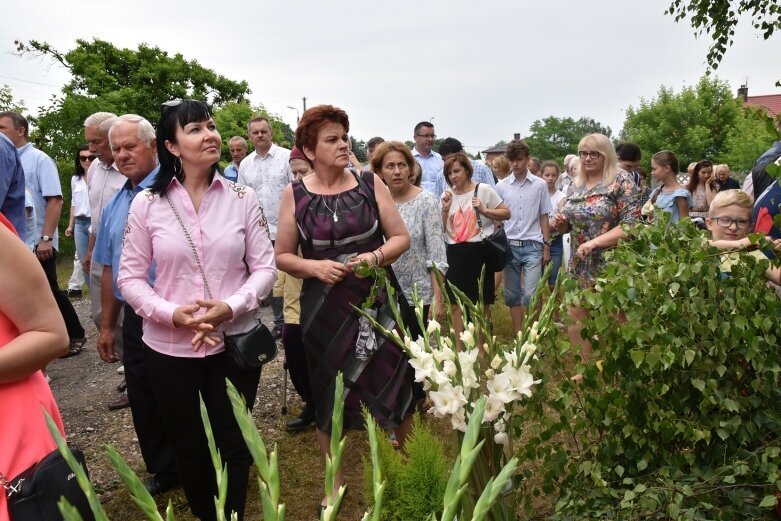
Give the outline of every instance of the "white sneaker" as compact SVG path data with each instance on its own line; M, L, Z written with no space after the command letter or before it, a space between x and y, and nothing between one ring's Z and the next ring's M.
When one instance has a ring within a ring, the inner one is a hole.
M125 370L124 365L120 365L117 369L117 373L120 374L125 374Z

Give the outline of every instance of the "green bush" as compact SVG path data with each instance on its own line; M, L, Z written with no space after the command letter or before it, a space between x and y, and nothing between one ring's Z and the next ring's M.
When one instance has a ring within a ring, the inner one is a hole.
M518 426L530 439L520 452L525 477L537 472L542 479L525 484L527 510L533 495L559 493L553 519L755 519L769 516L781 483L781 392L778 387L781 370L781 301L764 285L765 264L746 256L727 278L719 272L720 253L705 244L703 235L686 219L674 227L654 226L635 228L636 240L623 242L609 254L609 263L593 291L581 292L571 287L566 299L591 310L582 334L592 340L594 352L590 363L579 367L585 381L573 385L565 371L574 356L567 344L550 356L551 375L518 420Z
M382 503L381 519L385 521L407 521L428 520L434 511L438 518L442 511L449 470L452 463L444 457L442 440L433 433L427 424L416 415L413 431L405 446L407 453L406 457L394 449L387 437L379 437L379 462L386 485ZM373 469L371 461L364 456L364 497L372 498Z

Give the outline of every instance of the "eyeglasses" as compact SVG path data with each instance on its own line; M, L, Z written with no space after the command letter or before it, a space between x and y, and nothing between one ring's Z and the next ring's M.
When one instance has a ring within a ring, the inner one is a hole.
M395 171L397 169L400 171L404 171L408 169L409 165L405 162L401 162L397 163L390 163L383 165L382 169L391 172Z
M748 229L752 224L752 220L740 219L733 219L729 217L715 217L711 219L719 226L726 229L731 227L734 223L737 229Z
M436 134L432 134L418 134L415 136L420 137L426 139L436 139Z
M580 159L586 159L587 157L593 159L597 159L602 155L600 152L596 151L578 151L578 155Z
M165 115L169 110L178 106L183 103L184 99L173 99L162 103L161 108L161 116Z
M97 157L96 155L82 156L80 154L79 159L81 161L90 161L88 162L94 161Z

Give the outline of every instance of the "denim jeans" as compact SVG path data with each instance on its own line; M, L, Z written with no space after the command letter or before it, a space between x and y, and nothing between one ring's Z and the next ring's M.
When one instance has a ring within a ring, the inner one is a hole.
M542 274L543 243L535 241L523 241L523 245L513 245L511 240L510 247L512 257L503 271L504 289L504 303L509 307L523 306L528 308L530 300L536 289Z
M550 260L552 267L548 280L548 284L551 286L555 285L559 272L563 262L564 254L564 247L562 237L560 236L553 242L550 248Z
M88 244L90 222L90 218L81 218L77 217L74 222L74 228L73 233L76 249L76 253L74 260L73 272L68 283L68 289L81 289L86 284L90 273L82 271L81 262L86 256Z

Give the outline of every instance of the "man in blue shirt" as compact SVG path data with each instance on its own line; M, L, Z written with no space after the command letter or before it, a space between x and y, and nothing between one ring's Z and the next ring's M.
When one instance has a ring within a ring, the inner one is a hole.
M124 401L129 403L143 459L149 473L154 476L144 483L148 491L154 495L179 486L173 451L165 430L163 419L147 378L142 331L142 320L124 300L116 284L120 264L125 228L131 204L136 195L151 185L160 168L157 164L155 130L148 121L136 115L123 115L111 127L109 135L114 161L120 171L128 180L107 205L103 213L93 253L94 260L103 265L101 284L102 312L98 351L102 360L109 363L119 362L119 358L114 351L114 332L121 305L124 311L123 328L123 359L127 389L127 396ZM122 408L122 399L109 405L110 409ZM150 270L150 283L154 276L154 266Z
M73 307L66 294L60 290L57 279L56 264L56 256L58 248L58 238L57 227L63 205L63 199L58 172L54 160L28 142L29 122L17 112L0 112L0 130L16 147L24 171L25 187L32 195L36 219L35 245L34 250L46 275L53 295L64 320L70 339L69 349L64 358L78 354L86 341L85 332Z
M16 148L11 140L7 138L4 134L0 133L0 211L14 226L21 239L25 241L25 185L24 172Z
M231 155L232 161L225 169L223 173L225 178L235 183L238 177L238 169L241 162L247 155L248 151L248 147L245 139L239 136L234 136L228 141L229 151Z
M420 164L422 172L420 187L425 190L431 193L439 200L443 190L438 188L438 182L441 178L444 181L443 171L444 163L440 155L432 150L436 135L434 131L434 127L429 121L422 121L415 126L413 136L415 144L411 152L416 161Z

